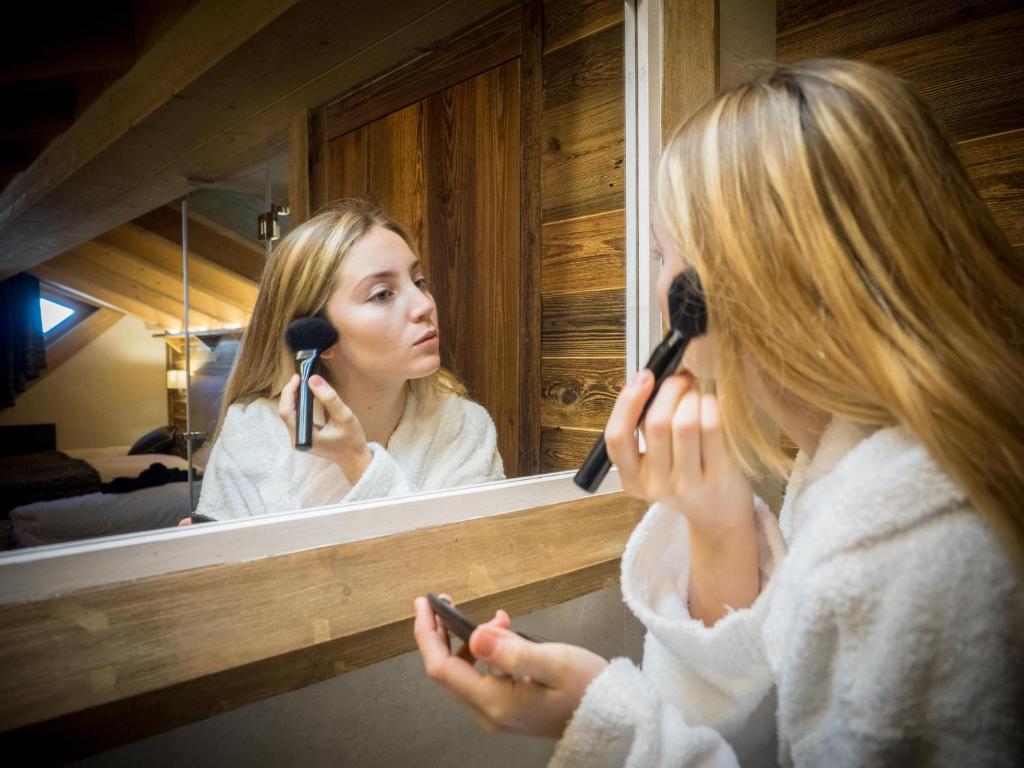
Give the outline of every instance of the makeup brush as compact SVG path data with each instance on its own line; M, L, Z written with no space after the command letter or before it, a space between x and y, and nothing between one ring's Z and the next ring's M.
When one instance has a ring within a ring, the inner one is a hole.
M664 380L675 372L689 343L692 339L705 334L707 330L707 315L705 301L699 278L692 266L675 277L670 287L668 300L671 328L662 341L654 350L645 367L655 375L654 387L644 406L640 416L641 422ZM601 434L573 479L578 486L589 493L595 493L611 466L603 433Z
M335 328L326 318L320 316L298 317L290 322L285 334L285 340L295 355L296 365L300 378L296 409L296 425L295 448L299 450L309 450L312 446L313 418L313 396L309 386L309 378L316 372L320 354L338 341L338 334Z

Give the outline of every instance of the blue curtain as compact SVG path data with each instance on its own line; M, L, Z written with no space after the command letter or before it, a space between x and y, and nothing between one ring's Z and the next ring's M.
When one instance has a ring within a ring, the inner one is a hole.
M0 408L13 406L17 395L25 390L27 381L38 377L46 365L45 344L40 311L40 292L38 279L22 272L0 283Z

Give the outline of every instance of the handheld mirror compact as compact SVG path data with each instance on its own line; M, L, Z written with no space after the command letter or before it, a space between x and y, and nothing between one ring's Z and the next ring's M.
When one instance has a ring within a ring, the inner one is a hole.
M697 271L691 267L675 277L670 287L668 300L671 328L652 354L645 367L655 375L654 387L640 415L641 421L665 379L675 372L690 341L707 333L707 315L705 299ZM573 479L578 486L589 493L595 493L611 466L603 433L596 442Z
M313 396L309 386L309 379L316 371L320 354L338 341L338 334L335 328L326 318L318 316L296 318L290 322L285 334L286 342L295 355L296 364L300 378L299 390L297 395L295 448L299 450L309 450L312 446L313 418Z

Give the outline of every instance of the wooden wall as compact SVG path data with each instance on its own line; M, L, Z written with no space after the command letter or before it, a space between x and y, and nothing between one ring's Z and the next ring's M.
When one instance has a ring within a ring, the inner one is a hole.
M366 197L379 203L408 230L423 261L438 308L443 366L455 373L468 389L471 397L487 408L498 428L499 448L509 476L520 475L518 456L520 416L520 325L519 62L515 59L328 141L328 198Z
M832 0L813 3L796 0L777 0L777 54L781 62L819 56L832 56L862 60L879 65L910 81L920 96L934 109L958 141L958 149L979 190L1018 253L1024 257L1024 98L1020 97L1024 73L1024 6L1017 0Z
M345 94L322 108L322 196L327 202L348 197L363 197L380 205L407 230L424 265L438 306L442 363L466 385L471 398L487 408L498 430L498 445L508 477L534 473L536 461L531 461L521 436L536 408L536 381L530 387L527 361L535 354L533 338L523 334L522 290L525 253L520 242L522 146L529 132L520 125L520 94L524 79L520 64L523 12L516 4L449 38L421 57Z
M624 10L622 0L525 0L438 45L422 58L342 95L312 114L310 140L310 196L313 208L343 196L367 196L385 206L410 231L430 269L441 315L443 359L494 417L509 476L576 467L602 428L625 375L625 155Z
M543 44L543 100L541 117L542 199L541 342L541 471L576 468L602 429L625 376L625 106L623 2L608 0L549 0L544 3Z

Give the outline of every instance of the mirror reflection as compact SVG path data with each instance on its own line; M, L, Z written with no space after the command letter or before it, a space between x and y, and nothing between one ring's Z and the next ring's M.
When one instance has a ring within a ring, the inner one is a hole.
M0 532L4 549L266 514L520 477L576 467L600 430L625 375L625 31L621 4L544 5L542 19L528 25L520 6L486 3L469 10L438 15L448 23L393 38L381 17L377 49L343 34L345 48L310 46L323 66L274 65L291 112L268 111L238 134L202 144L162 180L175 194L154 193L107 229L5 278L38 282L1 288L22 296L4 323L28 329L9 344L27 363L8 375L10 396L0 411ZM295 450L296 353L284 341L288 324L301 317L324 317L339 337L321 351L310 394L315 403L312 450ZM176 98L166 135L181 127L179 157L218 96L205 92ZM233 74L222 64L231 99L264 103L257 83ZM158 145L127 137L119 158L151 168ZM63 336L42 332L42 298L64 306Z
M297 228L276 247L266 264L257 301L223 400L223 417L206 467L198 513L212 519L228 519L468 485L505 478L494 425L485 409L468 398L464 385L441 365L437 306L422 263L409 237L398 223L363 200L337 203ZM285 342L286 331L295 319L315 317L326 320L337 341L319 339L315 333L290 339L292 351ZM310 448L300 451L296 445L297 407L308 396L316 407ZM296 364L311 349L318 356L311 377L295 374Z

